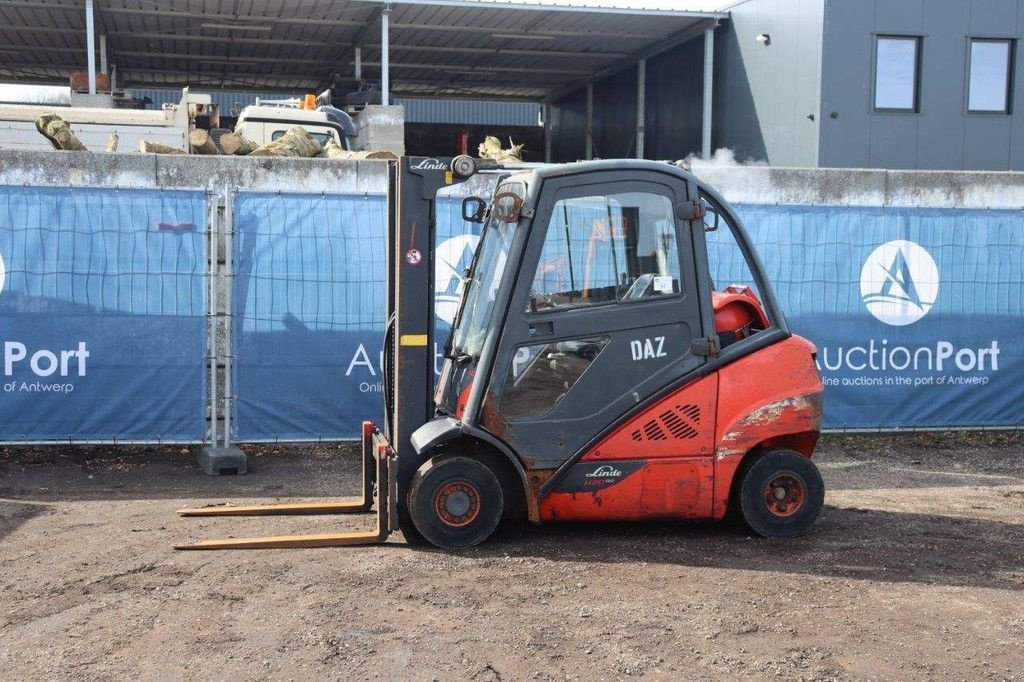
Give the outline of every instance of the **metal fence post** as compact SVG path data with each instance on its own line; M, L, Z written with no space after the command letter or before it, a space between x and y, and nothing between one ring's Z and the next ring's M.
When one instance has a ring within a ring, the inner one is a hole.
M234 270L235 266L233 248L234 227L232 193L226 185L223 193L224 217L223 223L224 235L223 296L223 317L224 323L223 346L224 368L224 432L223 441L225 449L231 445L231 423L234 401L232 390L232 363L234 350L232 341L233 321L233 285L235 274Z
M207 315L209 382L209 428L208 433L210 447L217 447L217 370L218 366L217 321L217 296L216 277L218 265L218 243L220 202L218 197L211 193L209 207L210 213L207 234L208 238L207 291Z

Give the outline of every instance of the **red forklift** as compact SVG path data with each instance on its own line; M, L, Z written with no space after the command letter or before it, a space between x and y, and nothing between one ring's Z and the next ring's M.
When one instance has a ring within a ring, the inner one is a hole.
M385 412L383 423L362 425L363 493L360 498L330 502L185 509L187 517L376 512L376 529L366 532L205 540L179 549L314 547L374 544L400 529L408 542L425 541L446 549L474 546L488 538L504 517L521 517L534 521L635 521L649 519L721 519L731 512L760 536L779 539L799 535L811 526L823 505L824 485L811 457L820 433L823 389L815 364L815 346L791 332L739 218L720 195L678 164L617 159L512 170L464 156L451 159L405 157L391 164L391 205L388 235L388 321L385 339ZM433 359L435 207L439 190L480 173L500 174L490 202L473 196L462 201L463 218L484 225L471 266L463 274L461 298L438 381ZM723 241L734 247L730 273L738 266L750 279L738 285L712 281L719 262L715 249Z

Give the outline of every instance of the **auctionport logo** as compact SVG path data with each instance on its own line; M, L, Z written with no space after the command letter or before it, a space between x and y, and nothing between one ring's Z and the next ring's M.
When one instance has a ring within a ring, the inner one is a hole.
M862 300L870 313L881 322L894 326L904 326L912 324L923 318L931 309L937 298L939 286L939 275L937 266L929 253L917 243L905 240L894 240L881 245L869 255L862 268L860 283Z
M435 256L435 315L450 325L453 321L457 312L463 287L463 273L470 266L479 237L475 235L460 235L447 240L438 247Z

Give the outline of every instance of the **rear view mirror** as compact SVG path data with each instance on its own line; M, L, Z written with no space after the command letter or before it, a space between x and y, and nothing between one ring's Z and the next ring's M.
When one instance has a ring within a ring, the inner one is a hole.
M719 228L720 216L716 208L710 205L706 202L704 202L704 209L703 224L705 232L710 232L717 231Z
M487 203L479 197L472 196L464 199L462 205L462 216L465 221L478 224L484 222L487 208Z

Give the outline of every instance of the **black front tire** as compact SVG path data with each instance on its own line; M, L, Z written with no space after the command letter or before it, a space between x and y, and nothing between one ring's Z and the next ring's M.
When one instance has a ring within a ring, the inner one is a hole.
M502 517L504 504L501 484L489 467L476 460L459 456L437 456L424 463L415 474L410 486L409 505L411 518L417 530L428 542L445 549L456 549L474 546L486 540L497 527Z
M818 517L824 502L824 483L817 468L810 459L790 450L774 449L761 454L742 469L742 478L739 483L736 502L741 517L748 527L758 535L769 538L789 538L799 536L807 531Z

